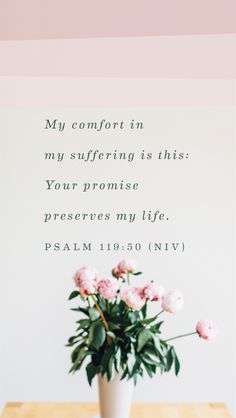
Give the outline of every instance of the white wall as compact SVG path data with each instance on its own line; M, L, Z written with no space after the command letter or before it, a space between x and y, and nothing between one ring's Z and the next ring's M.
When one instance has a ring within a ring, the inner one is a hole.
M104 276L122 257L127 256L127 252L102 253L96 250L91 253L73 252L43 252L44 241L66 242L87 241L95 242L140 242L144 244L150 241L185 242L186 248L184 253L149 253L146 248L139 253L128 254L138 261L145 277L136 281L157 280L168 289L176 287L183 291L185 299L184 310L176 316L164 314L166 337L193 330L197 320L205 317L214 319L221 330L215 342L207 342L195 337L175 343L183 367L179 378L171 374L151 380L147 378L138 384L135 394L135 401L179 402L222 401L233 407L233 362L234 356L232 332L233 320L232 226L233 222L232 197L232 116L230 108L211 107L207 108L160 108L40 111L6 111L3 141L3 188L4 204L2 217L4 232L4 252L1 285L1 308L3 320L1 326L1 405L8 401L83 401L96 399L96 387L89 388L83 371L74 376L67 374L70 364L70 350L63 346L73 332L76 315L69 311L68 295L73 288L72 275L77 268L85 264L94 265ZM177 150L189 153L189 159L180 161L119 162L86 164L73 161L60 163L43 161L45 151L78 152L92 148L139 152L143 149L155 153L163 149ZM153 224L138 222L132 224L64 222L43 224L42 218L45 211L112 211L125 209L129 210L158 209L167 211L169 222ZM83 133L67 131L62 133L46 132L43 128L45 117L71 121L81 119L141 119L146 126L143 132L126 132L95 134L91 132ZM84 194L80 192L47 192L43 181L48 178L65 180L106 179L130 179L140 182L140 192L97 192ZM160 308L153 304L153 312Z

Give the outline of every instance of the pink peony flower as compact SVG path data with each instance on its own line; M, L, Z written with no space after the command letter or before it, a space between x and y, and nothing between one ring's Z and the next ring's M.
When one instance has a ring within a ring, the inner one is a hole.
M120 271L118 267L114 267L112 270L112 275L118 279L119 278L124 279L126 278L126 274L121 271Z
M183 308L183 295L177 290L171 290L163 296L162 303L162 307L163 311L166 311L170 313L176 313Z
M131 309L138 311L144 306L146 300L145 299L143 295L143 289L135 287L127 286L121 290L120 297Z
M143 294L145 298L150 300L153 301L160 301L163 297L165 293L165 290L163 286L161 285L156 285L152 283L148 284L143 288Z
M96 284L97 274L95 270L88 267L83 267L77 271L74 276L74 280L76 285L79 289L81 293L83 296L87 296L96 291Z
M215 323L211 320L205 319L199 320L196 326L196 330L200 337L207 340L214 340L218 332L218 328Z
M96 280L97 276L97 271L89 267L83 266L85 267L83 267L76 271L75 276L74 274L74 279L76 286L78 286L78 282L81 276L82 275L88 279L89 280Z
M116 297L117 296L117 292L119 287L119 283L115 280L113 279L105 278L100 280L99 280L97 284L97 290L98 292L104 299L109 300L110 300Z
M125 259L120 262L119 263L117 267L119 271L125 273L130 272L134 272L136 268L136 262L134 260L130 259Z

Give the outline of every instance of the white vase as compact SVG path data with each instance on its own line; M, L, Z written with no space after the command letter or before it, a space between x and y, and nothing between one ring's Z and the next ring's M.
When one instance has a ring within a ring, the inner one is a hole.
M100 411L100 418L129 418L132 401L134 386L133 379L127 380L126 379L120 380L122 373L116 373L114 377L108 382L106 377L98 376L99 401Z

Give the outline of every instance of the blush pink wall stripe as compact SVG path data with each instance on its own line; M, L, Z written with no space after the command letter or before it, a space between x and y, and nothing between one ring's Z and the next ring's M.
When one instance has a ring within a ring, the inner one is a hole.
M191 34L236 33L236 0L65 0L0 0L0 39L4 40L11 39L36 39L59 38L102 37L143 36Z
M43 76L62 77L60 76L109 77L149 77L172 78L236 78L236 35L195 35L190 36L183 36L124 38L103 38L63 40L8 41L0 41L0 54L1 58L0 75Z
M149 79L89 78L66 78L0 77L0 107L13 109L38 108L44 109L46 113L53 108L56 116L56 109L69 108L106 108L129 107L178 106L233 106L234 98L233 82L229 80L171 80Z

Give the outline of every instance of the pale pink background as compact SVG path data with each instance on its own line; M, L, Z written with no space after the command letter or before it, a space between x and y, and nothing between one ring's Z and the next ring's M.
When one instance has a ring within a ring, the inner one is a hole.
M19 41L0 41L0 54L1 58L0 75L49 76L55 77L60 76L111 77L143 77L180 78L184 79L189 78L236 78L236 34L226 35L197 35L175 36L145 37L112 38L74 39Z
M3 110L2 151L2 220L4 224L4 241L1 289L2 302L0 308L4 319L1 330L0 381L0 409L6 401L92 402L97 399L96 385L91 389L87 383L84 368L75 376L68 375L70 356L64 345L67 337L73 333L75 319L66 300L73 287L72 276L81 265L93 265L103 275L109 274L109 268L127 254L114 252L70 252L45 255L41 250L44 241L79 242L84 239L88 242L125 242L184 240L187 246L185 255L151 254L147 252L131 254L145 273L144 280L158 280L169 289L177 287L183 292L185 300L184 310L174 317L169 315L165 319L165 336L191 331L198 319L211 317L218 325L221 333L213 343L198 339L179 340L177 348L181 361L181 373L177 380L174 374L139 381L134 394L134 402L226 402L233 407L233 374L232 365L235 351L232 340L233 316L233 283L232 208L233 120L232 107L181 107L184 97L203 99L203 103L214 94L219 94L218 81L147 80L148 89L144 84L145 80L97 79L68 79L8 77L9 85L19 104L29 90L34 101L41 99L42 109L33 110L29 101L29 109L14 110L14 95L9 111ZM156 161L135 166L111 164L75 165L68 160L63 166L55 162L44 162L43 154L48 151L79 152L90 148L129 151L138 150L178 149L189 152L192 157L184 164L170 161L163 165ZM125 208L130 211L156 208L166 209L171 216L169 226L104 224L55 224L46 229L40 219L45 211L110 211ZM69 181L87 179L98 181L109 178L136 178L142 186L140 194L129 196L105 194L54 194L49 196L43 185L45 177ZM69 121L109 119L107 120L145 120L146 129L141 135L137 132L97 134L66 130L62 135L44 130L45 118ZM108 105L114 97L121 105L136 100L139 106L143 100L146 107L139 109L102 107L106 98ZM177 107L149 108L147 103L152 100L171 104L175 101ZM77 100L83 108L70 109L61 107L64 94L67 98L66 105ZM85 109L89 99L99 104L97 109ZM49 102L47 91L53 82L55 88ZM151 316L158 312L158 307L153 305ZM229 86L230 81L223 81L224 86ZM53 99L56 107L50 107ZM227 353L223 362L219 360ZM206 85L212 85L212 92Z
M236 31L236 2L232 0L104 0L44 0L40 1L34 0L1 0L0 25L0 39L36 39L59 38L97 37L158 35L191 34L232 33Z
M96 107L94 108L129 107L178 106L232 106L234 101L234 95L232 80L177 80L143 79L135 78L131 79L117 78L83 78L69 77L65 78L57 77L52 78L46 77L0 77L0 107L4 109L9 108L41 108L45 109L76 108Z

